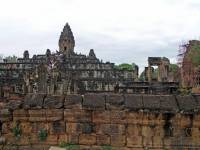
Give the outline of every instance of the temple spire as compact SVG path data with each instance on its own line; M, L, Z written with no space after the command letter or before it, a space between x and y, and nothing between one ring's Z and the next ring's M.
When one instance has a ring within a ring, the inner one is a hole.
M72 32L70 27L68 23L66 23L66 25L64 27L62 32L61 33L59 41L59 51L65 55L68 56L73 55L74 53L75 40L74 39L73 32Z

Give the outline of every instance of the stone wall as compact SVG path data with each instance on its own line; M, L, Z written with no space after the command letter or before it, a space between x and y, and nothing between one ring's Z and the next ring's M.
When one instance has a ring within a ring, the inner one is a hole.
M99 150L103 149L103 145L107 145L119 150L136 150L151 149L162 150L167 148L170 149L186 149L193 148L200 149L200 117L199 113L200 107L200 96L166 96L144 95L127 95L105 94L76 95L58 96L48 96L40 94L41 95L28 95L22 100L12 100L6 103L0 103L0 149L29 149L34 150L47 149L53 145L58 145L62 143L78 145L82 149L92 149Z

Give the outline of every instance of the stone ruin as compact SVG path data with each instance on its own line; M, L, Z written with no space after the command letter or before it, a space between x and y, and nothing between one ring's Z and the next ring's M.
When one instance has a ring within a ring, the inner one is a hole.
M6 60L0 64L0 150L9 150L13 149L26 150L47 150L52 145L57 146L64 143L69 146L79 146L78 149L85 150L101 150L107 148L114 148L118 150L136 150L153 149L157 150L170 149L200 149L200 95L189 95L185 96L177 95L173 95L179 86L177 82L175 82L169 78L169 59L160 57L149 57L148 62L148 66L145 70L145 81L138 81L138 65L132 70L116 68L114 64L109 62L104 63L97 58L93 49L90 50L89 55L78 54L74 52L75 40L69 25L66 24L60 36L59 43L59 51L53 53L48 49L44 55L34 55L31 59L28 51L25 51L23 58L18 58L16 62L10 62ZM156 78L151 75L156 71L151 66L158 66L158 75Z
M179 149L181 150L200 149L200 96L149 95L121 94L95 94L75 95L68 95L64 96L39 94L28 94L21 100L13 100L0 105L0 150L48 150L50 146L58 146L64 144L78 147L73 150L104 150L104 146L118 150L142 150L146 149L163 150L168 149L172 150ZM45 131L45 140L41 139L40 131Z
M25 95L28 93L33 93L54 94L59 95L66 94L70 94L98 93L110 92L123 93L166 94L174 93L178 87L177 83L169 83L167 77L168 77L169 61L167 58L149 58L149 66L146 72L148 78L147 82L138 82L138 65L134 66L133 70L123 69L116 68L114 63L107 62L105 63L97 58L93 49L91 49L88 55L78 54L74 52L75 40L68 22L61 33L58 44L60 49L53 54L48 48L45 55L34 55L30 58L28 50L24 51L23 58L18 58L16 62L10 62L6 60L0 63L0 96L5 98L14 97L21 95ZM159 65L159 75L156 83L151 82L152 80L151 73L152 75L152 69L151 65Z

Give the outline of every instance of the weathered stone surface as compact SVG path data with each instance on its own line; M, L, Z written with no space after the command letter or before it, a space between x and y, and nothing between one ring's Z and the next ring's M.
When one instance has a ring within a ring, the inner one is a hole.
M64 112L64 110L62 109L46 109L45 112L47 113L45 113L47 121L56 121L63 120Z
M119 110L120 109L124 109L124 105L125 107L124 102L125 104L124 96L119 94L114 94L112 95L110 94L106 96L106 109L115 109Z
M19 142L20 141L17 141L15 137L14 137L12 133L7 133L9 134L4 134L3 137L5 138L6 142L6 144L11 145L13 145Z
M76 134L74 133L78 134L82 132L80 123L66 123L66 133L69 134Z
M177 102L178 102L179 110L184 113L193 113L195 109L196 109L198 105L195 100L193 96L176 96Z
M92 116L92 121L95 123L110 123L110 111L103 110L105 111L99 110L100 111L96 110L98 111L93 111Z
M58 137L58 143L59 145L64 142L65 143L69 143L68 138L69 135L65 133L66 134L59 134Z
M62 108L64 105L64 97L62 96L47 96L44 100L44 102L43 107L46 108L50 109L55 108L55 109Z
M127 135L130 136L135 136L135 137L143 135L142 134L142 129L141 125L137 124L133 125L134 124L129 124L127 127Z
M179 125L181 128L190 127L192 126L193 120L192 121L193 117L192 115L182 115L180 119L180 125ZM175 119L174 121L176 121Z
M143 112L128 112L127 111L126 116L127 123L132 124L142 124L143 120Z
M44 146L45 145L57 145L62 142L73 144L84 145L83 149L90 149L92 148L101 150L102 145L110 145L114 148L121 150L137 150L145 148L160 150L165 147L172 147L177 148L177 146L188 147L188 145L196 146L200 145L200 135L199 137L200 129L200 115L197 113L191 113L190 109L187 109L189 113L177 113L178 107L174 98L174 96L163 96L158 98L158 96L151 96L147 98L147 103L143 105L142 109L129 109L113 108L117 107L118 101L116 103L112 103L113 107L107 110L96 108L100 110L95 110L79 109L83 108L71 105L73 109L65 109L61 108L57 109L16 109L10 112L12 120L6 122L0 121L0 131L5 138L8 144L19 144L21 149L24 148L28 150L28 144ZM19 126L22 130L22 134L21 139L17 141L12 132L13 128L16 124L19 120ZM44 129L48 132L48 137L46 141L40 141L38 137L38 132ZM173 137L170 135L166 136L166 126L169 122L173 128ZM186 134L186 129L190 130L192 134ZM153 100L153 106L147 104ZM179 137L183 137L182 144ZM158 109L161 113L154 111ZM150 111L142 111L147 109Z
M46 145L58 145L58 135L48 135L46 141L42 142L41 140L40 143L44 143Z
M69 109L81 109L82 107L82 96L80 95L68 95L65 97L64 108Z
M91 134L94 130L94 125L91 123L66 123L66 131L68 134L75 133L76 133Z
M154 136L152 140L153 140L153 146L161 149L163 148L163 138L155 136Z
M96 136L94 135L85 134L81 134L79 137L79 144L88 145L95 145L96 143Z
M75 133L71 134L70 133L68 137L69 143L74 144L79 144L79 134Z
M88 110L79 110L65 109L64 112L64 120L68 122L81 122L79 123L84 122L91 122L92 120L92 112Z
M43 101L45 96L44 94L30 94L26 95L26 96L24 100L24 108L27 109L41 109L43 105Z
M3 134L7 134L11 132L14 125L14 123L12 122L4 122L1 127L1 133Z
M127 119L126 114L127 114L126 111L113 111L115 110L111 111L111 122L114 123L127 123L126 117Z
M19 150L49 150L49 147L51 146L45 145L33 145L31 146L21 146L17 147L18 149ZM16 146L8 145L4 146L3 145L3 150L16 150Z
M83 103L83 107L89 109L105 109L105 95L101 94L94 94L96 95L92 94L87 94L85 95L84 96Z
M64 134L65 132L65 122L63 121L53 121L55 122L51 122L50 125L50 134Z
M108 135L97 135L97 145L110 145L110 136Z
M165 112L176 113L178 110L179 109L176 102L175 96L167 95L169 96L160 96L160 110L161 112Z
M10 111L7 109L1 109L0 112L0 121L3 122L10 121L12 119L12 115Z
M151 137L151 139L154 135L153 129L149 126L142 126L142 136L145 137Z
M94 131L93 127L94 129L94 125L91 123L82 123L81 126L83 135L84 134L90 134Z
M16 121L27 121L29 119L29 115L28 110L22 109L17 109L19 110L14 110L13 113L13 120Z
M14 110L19 109L22 107L23 102L20 100L12 100L7 103L6 104L4 108L6 108L10 110Z
M22 130L22 134L28 134L32 133L32 123L30 122L20 122L20 127Z
M127 138L127 147L141 147L142 143L142 136L130 135L128 135Z
M192 97L194 97L197 103L196 110L196 111L200 112L200 95L195 95Z
M100 134L105 135L113 135L118 134L116 135L121 134L121 135L125 134L125 125L117 124L100 124L96 125L96 133L102 135Z
M38 120L38 122L42 121L46 121L46 110L44 109L40 109L39 111L37 110L28 110L28 111L30 118L29 116L29 121L33 122L37 122Z
M143 107L142 96L140 95L125 95L125 107L129 109L130 110L138 110L143 109Z
M152 138L154 137L143 137L142 145L145 147L152 148L153 146L153 142Z
M118 134L116 135L111 135L111 145L114 146L120 147L125 146L126 140L126 139L125 135Z
M151 110L152 111L156 111L160 110L160 96L159 96L145 95L147 96L143 96L143 105L144 109Z
M45 129L45 130L49 131L49 127L50 128L48 123L44 122L32 122L31 125L32 131L31 132L31 136L32 134L35 135L32 133L37 133L38 134L41 129ZM38 138L37 136L36 138Z

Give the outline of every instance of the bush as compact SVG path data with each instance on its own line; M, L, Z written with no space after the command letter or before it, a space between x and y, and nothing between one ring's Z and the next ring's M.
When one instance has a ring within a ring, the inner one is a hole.
M13 135L17 138L20 138L21 136L22 131L20 127L18 121L12 129L12 131Z
M47 130L45 129L41 129L38 134L38 137L40 141L45 141L47 139L48 133L47 135Z
M103 146L102 146L101 150L114 150L111 146L107 145Z

